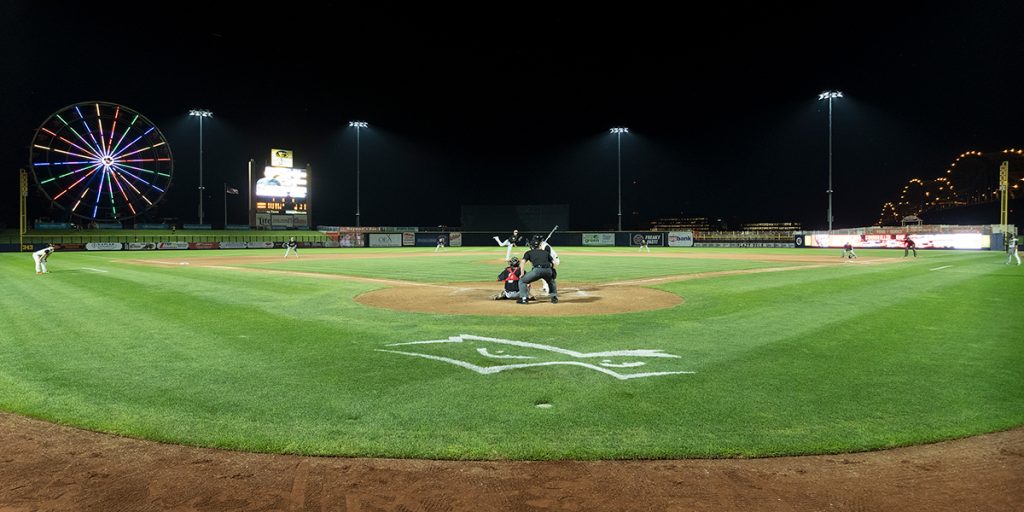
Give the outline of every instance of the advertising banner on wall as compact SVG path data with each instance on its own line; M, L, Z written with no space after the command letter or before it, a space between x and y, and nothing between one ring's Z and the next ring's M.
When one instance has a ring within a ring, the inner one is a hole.
M462 232L451 232L449 238L449 247L462 247Z
M446 234L440 233L417 233L415 236L415 246L427 246L436 247L438 237L443 237L447 238ZM448 245L447 240L446 240L444 245Z
M107 242L91 242L86 244L86 250L91 251L117 251L122 250L123 247L121 243Z
M267 213L257 213L255 216L256 225L258 228L269 229L271 225L272 219L271 214Z
M364 238L361 233L343 232L339 234L339 247L364 247Z
M615 246L615 238L614 233L583 233L582 238L582 242L584 246Z
M794 242L768 242L746 241L738 242L734 241L728 242L695 242L693 247L707 247L730 248L794 248Z
M219 246L223 249L244 249L248 247L247 242L235 241L233 242L221 242Z
M668 246L675 247L692 247L694 243L692 231L669 231L667 235Z
M219 246L219 242L190 242L189 245L189 249L201 249L205 250L212 249L217 249Z
M402 246L415 246L415 232L403 232L402 235Z
M369 237L369 247L402 247L402 235L397 233L386 233L382 234L372 233L368 235Z
M157 249L164 250L185 250L189 249L189 242L160 242Z
M156 242L131 242L127 244L127 248L129 251L144 250L156 250L158 245Z
M663 246L663 233L658 233L645 232L641 233L632 233L630 236L630 246L640 246L646 238L647 245L652 246Z
M256 249L268 249L274 247L274 242L270 241L254 241L250 242L247 242L247 248Z

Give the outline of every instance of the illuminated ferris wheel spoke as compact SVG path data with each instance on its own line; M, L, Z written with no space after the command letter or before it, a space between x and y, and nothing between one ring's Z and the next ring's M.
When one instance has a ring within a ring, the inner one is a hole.
M94 203L93 215L95 218L102 195L104 182L106 173L106 169L102 169L99 180L99 185L97 189L97 194Z
M107 185L111 208L112 213L115 219L117 216L117 212L116 208L115 197L112 188L112 181L111 176L113 173L108 171L106 174Z
M127 167L135 169L141 171L153 174L157 174L166 176L166 173L160 173L156 171L152 171L147 169L136 167L127 164L124 162L131 162L135 163L142 162L155 162L157 163L167 161L169 160L165 158L149 158L147 159L137 159L119 160L118 163Z
M98 155L93 155L91 150L82 147L78 145L66 138L56 133L45 128L42 128L43 131L49 134L54 137L58 138L68 144L86 153L92 155L92 158L98 158Z
M79 197L72 208L72 212L76 211L81 202L84 198L90 189L86 188Z
M65 166L69 165L90 164L95 162L89 161L70 161L68 162L37 162L32 164L35 166Z
M101 144L97 143L94 135L87 121L81 112L77 105L75 109L79 115L80 119L93 143L92 147L97 154L101 154L103 153Z
M108 150L108 154L112 151L113 141L114 135L115 137L119 113L120 113L120 105L115 110L113 121L110 131L110 138L107 145Z
M120 138L111 151L112 154L116 154L117 151L124 139L128 134L131 130L139 116L136 114L123 133Z
M96 158L99 158L99 154L95 152L95 148L92 148L87 140L71 125L62 117L60 115L56 115L56 118L60 120L64 125L74 133L82 143L91 148L85 151L91 154L95 153Z
M114 179L114 181L117 185L121 194L130 210L132 211L133 215L137 214L131 201L128 197L125 191L120 182L120 179L116 171L111 173Z
M160 146L164 144L163 142L151 146L139 149L135 151L118 156L119 160L124 157L133 155L145 151L153 149ZM127 161L132 161L136 162L141 161L148 161L144 159L142 160L138 160L128 159ZM149 159L149 161L154 161L159 159Z
M165 144L167 142L161 141L159 144L138 150L125 154L124 152L131 148L134 144L147 135L148 135L153 128L151 128L136 138L117 153L111 155L116 158L121 158L135 154L141 151Z
M78 180L55 196L54 195L54 200L57 200L67 192L72 189L84 180L90 176L94 175L97 169L93 169L93 170L84 176L83 176Z
M145 184L150 187L154 188L161 192L165 190L148 181L140 177L121 168L122 166L114 166L118 171L139 181Z
M52 151L78 157L91 159L95 159L97 157L70 152L55 148L43 146L35 143L34 147L41 149L47 150L48 151Z
M102 118L97 118L98 129L100 145L101 150L103 154L107 154L108 151L105 145L105 139L103 127Z
M126 164L122 162L118 162L118 166L131 169L138 171L156 175L163 176L167 176L167 174L156 171L134 166Z
M40 184L46 184L58 179L62 179L72 175L89 169L98 167L101 164L97 163L93 163L91 164L71 171L60 175L43 180L40 180ZM86 161L81 163L87 163Z
M111 167L114 169L115 175L118 179L122 181L127 185L139 196L145 199L144 194L123 174L128 174L114 166Z

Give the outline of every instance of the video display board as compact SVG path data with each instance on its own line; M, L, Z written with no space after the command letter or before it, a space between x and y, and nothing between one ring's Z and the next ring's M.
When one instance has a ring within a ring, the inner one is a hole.
M255 192L256 199L255 208L258 213L274 213L299 214L307 212L308 177L306 169L271 166L267 166L264 170L263 176L256 181Z

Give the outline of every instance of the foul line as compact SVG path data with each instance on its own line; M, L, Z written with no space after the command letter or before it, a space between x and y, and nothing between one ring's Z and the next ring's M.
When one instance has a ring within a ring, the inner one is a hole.
M935 271L953 267L951 266L953 265L945 265L947 266L943 266L935 268L929 269L931 271Z

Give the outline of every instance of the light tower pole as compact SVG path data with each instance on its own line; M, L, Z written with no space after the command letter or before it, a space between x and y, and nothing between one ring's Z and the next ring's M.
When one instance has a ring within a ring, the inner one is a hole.
M833 188L832 181L832 100L835 98L842 98L843 94L839 91L826 91L818 95L819 100L828 100L828 187L827 191L828 199L827 223L829 232L831 233L833 226L832 199Z
M193 109L189 111L189 116L195 116L199 118L199 146L200 150L199 169L199 199L198 214L199 224L203 224L203 194L204 194L203 179L203 119L214 116L211 111L204 109Z
M356 227L361 227L360 194L360 129L368 126L367 122L361 121L350 121L348 126L356 128L357 147L356 156L357 171L356 196Z
M624 127L612 127L609 132L616 134L617 138L617 152L618 174L617 184L618 188L618 231L622 231L622 215L621 186L621 135L624 133L629 133L628 128Z

